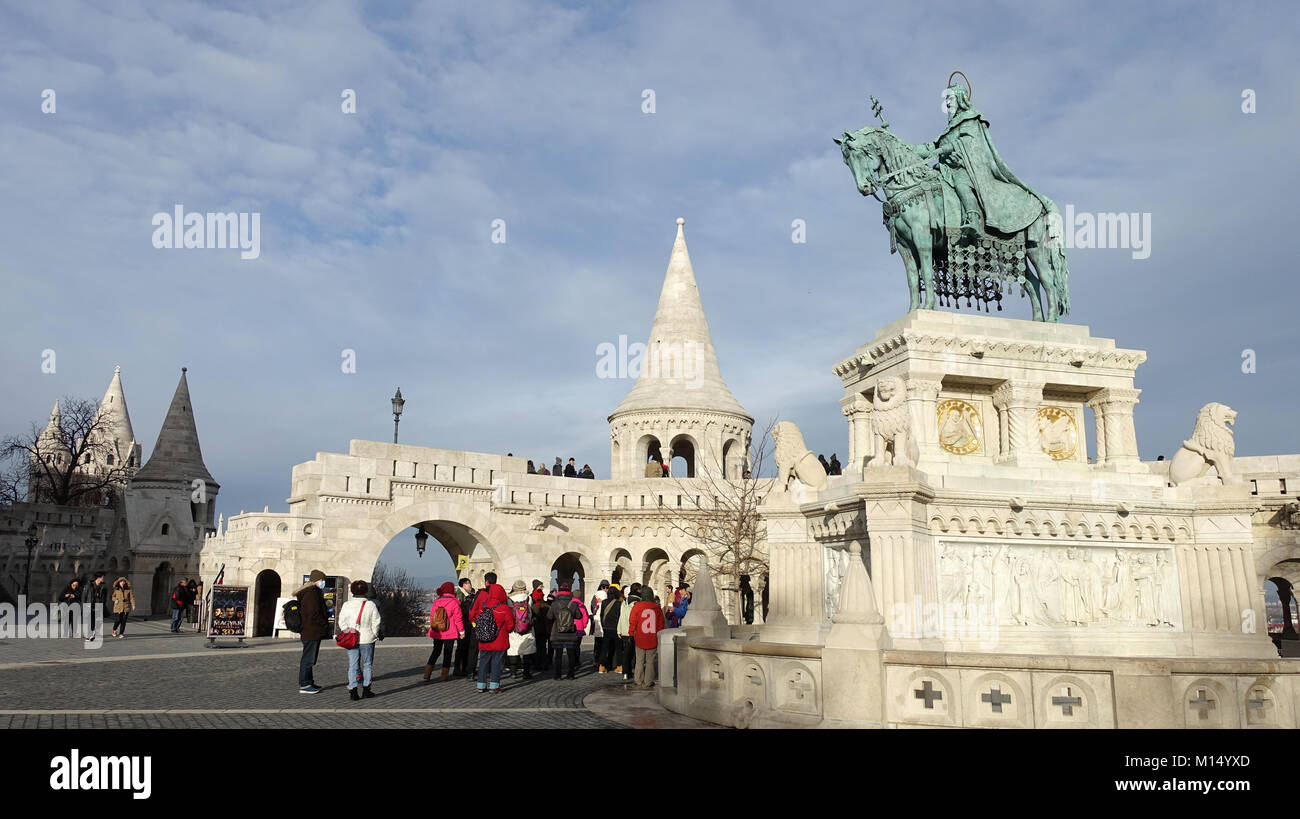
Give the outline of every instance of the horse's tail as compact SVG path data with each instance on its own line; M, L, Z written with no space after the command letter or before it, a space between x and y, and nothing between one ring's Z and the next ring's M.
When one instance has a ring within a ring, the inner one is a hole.
M1069 273L1068 263L1063 244L1051 249L1054 271L1054 279L1057 289L1058 316L1066 316L1070 310L1070 302L1068 281Z
M1048 257L1053 268L1053 282L1057 291L1058 317L1069 314L1070 304L1068 282L1069 270L1066 255L1062 220L1059 211L1053 202L1045 197L1040 197L1045 209L1044 242L1049 253Z

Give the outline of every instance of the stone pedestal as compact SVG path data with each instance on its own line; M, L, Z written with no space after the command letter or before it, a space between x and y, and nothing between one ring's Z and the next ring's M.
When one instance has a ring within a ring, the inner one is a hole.
M807 520L794 494L772 492L762 508L763 519L767 527L766 544L769 557L769 612L762 630L763 639L767 641L821 644L829 628L825 610L824 548L809 533Z

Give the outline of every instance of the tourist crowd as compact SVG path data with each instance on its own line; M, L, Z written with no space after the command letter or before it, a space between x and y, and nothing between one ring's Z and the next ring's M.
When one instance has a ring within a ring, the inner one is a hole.
M480 590L467 578L442 584L430 608L427 635L434 645L423 669L423 680L447 682L454 678L473 679L478 693L500 693L502 675L531 680L535 674L549 672L553 680L574 679L581 666L580 647L585 634L594 637L593 664L596 674L622 674L624 681L646 691L655 685L658 632L680 626L691 602L689 586L667 587L661 599L649 587L635 582L626 587L603 579L587 603L574 595L570 581L562 581L547 593L541 580L515 581L508 592L497 580L497 575L489 571ZM339 610L337 643L349 652L348 688L350 699L371 698L375 643L383 639L381 616L367 596L370 587L360 579L351 583L352 598ZM292 614L287 613L286 624L299 633L303 646L299 670L299 691L309 695L321 691L312 677L321 642L332 634L322 595L326 576L317 569L296 593Z

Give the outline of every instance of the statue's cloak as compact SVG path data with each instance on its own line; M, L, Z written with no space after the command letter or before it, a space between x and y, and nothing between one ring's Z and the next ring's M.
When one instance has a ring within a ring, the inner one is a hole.
M950 185L973 188L983 211L986 227L1004 233L1015 233L1026 228L1045 211L1055 211L1051 202L1021 181L1003 161L988 135L989 123L977 109L969 108L951 119L943 133L935 140L935 147L942 150L951 150L960 160L956 166L946 159L938 164L939 173Z

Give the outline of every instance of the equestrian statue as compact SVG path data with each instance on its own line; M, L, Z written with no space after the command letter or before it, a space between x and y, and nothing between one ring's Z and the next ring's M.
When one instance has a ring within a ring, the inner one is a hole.
M991 303L1001 310L1003 294L1018 286L1022 295L1030 295L1034 320L1056 322L1069 312L1068 272L1059 211L1053 202L1021 181L1000 157L989 135L989 121L972 105L970 85L952 84L954 72L942 96L949 123L935 141L912 146L891 133L878 99L870 97L881 126L866 126L835 139L863 197L883 191L883 219L890 235L891 253L900 252L906 269L911 309L934 309L937 303L959 307L960 300L988 312Z

